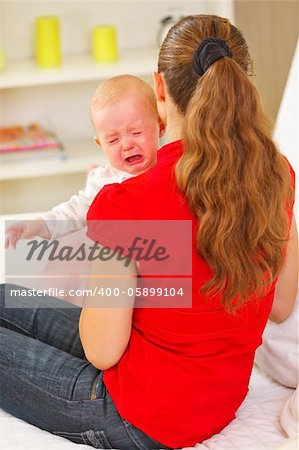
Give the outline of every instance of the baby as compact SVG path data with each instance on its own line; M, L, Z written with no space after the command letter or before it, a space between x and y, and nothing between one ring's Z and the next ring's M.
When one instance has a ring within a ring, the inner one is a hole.
M18 240L39 236L45 239L56 238L70 233L84 227L86 214L93 200L99 191L107 184L120 183L129 178L143 173L155 164L159 145L159 138L164 132L164 127L158 115L155 96L153 90L149 84L138 78L131 75L121 75L106 81L99 85L92 99L90 110L90 115L96 134L95 141L102 149L109 163L103 167L98 167L90 171L87 180L85 189L72 197L67 201L55 207L50 211L32 221L22 221L8 227L6 231L6 247L15 247Z

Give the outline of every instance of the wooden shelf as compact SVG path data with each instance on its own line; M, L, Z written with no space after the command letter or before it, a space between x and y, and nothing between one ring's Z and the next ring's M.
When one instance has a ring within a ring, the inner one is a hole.
M74 55L64 56L62 66L58 68L48 69L42 69L36 66L35 61L30 59L22 60L14 60L8 61L5 70L0 73L0 89L16 88L23 87L86 81L106 79L124 73L130 73L139 76L148 76L152 71L156 70L156 63L158 55L158 49L148 48L144 49L132 49L121 51L119 60L114 63L95 63L92 58L92 55Z
M0 169L0 181L4 181L47 176L52 175L59 175L75 173L84 173L91 164L97 164L102 165L107 162L100 148L91 140L82 140L78 141L64 143L65 152L65 156L61 158L54 156L42 158L38 157L20 161L21 162L11 161L6 163L2 163Z

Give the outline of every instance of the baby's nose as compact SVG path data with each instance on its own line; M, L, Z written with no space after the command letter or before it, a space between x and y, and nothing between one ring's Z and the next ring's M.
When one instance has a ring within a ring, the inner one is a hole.
M130 138L124 138L122 143L123 149L123 150L127 151L132 149L133 147L134 149L134 141Z

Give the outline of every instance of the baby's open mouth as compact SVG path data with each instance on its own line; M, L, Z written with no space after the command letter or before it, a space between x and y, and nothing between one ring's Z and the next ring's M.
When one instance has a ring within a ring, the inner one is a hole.
M133 165L141 163L144 159L144 157L143 156L138 154L139 155L134 155L126 158L125 160L129 165Z

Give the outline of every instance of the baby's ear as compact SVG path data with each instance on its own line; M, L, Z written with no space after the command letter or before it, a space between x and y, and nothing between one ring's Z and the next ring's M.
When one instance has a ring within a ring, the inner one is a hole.
M161 137L165 134L166 128L166 126L160 117L158 118L159 126L159 137Z
M100 146L101 145L99 140L97 136L94 136L93 138L95 143Z

